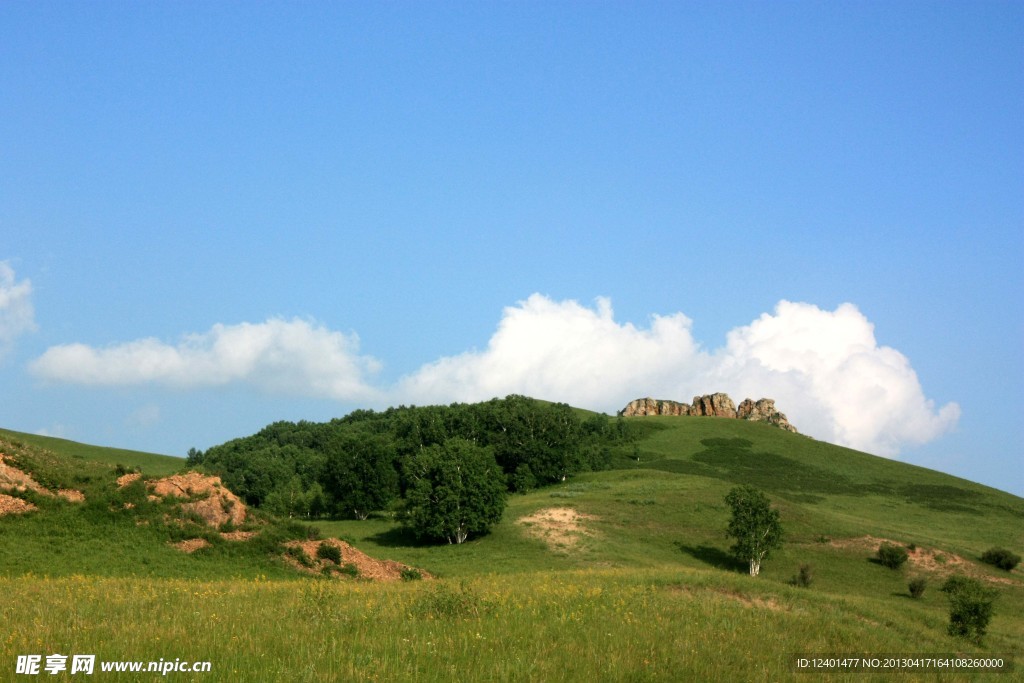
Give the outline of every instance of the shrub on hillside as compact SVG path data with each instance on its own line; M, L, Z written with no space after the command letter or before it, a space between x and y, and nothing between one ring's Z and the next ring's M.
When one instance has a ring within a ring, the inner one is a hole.
M995 566L1006 571L1011 571L1021 562L1021 556L1018 555L1005 548L993 547L983 553L980 559L986 563Z
M927 585L927 580L922 577L918 577L911 580L908 584L908 589L911 596L916 599L921 597L924 593Z
M422 573L417 569L409 567L403 567L400 572L400 576L403 581L413 581L422 579Z
M813 583L813 567L809 564L800 564L798 572L790 582L795 586L807 588Z
M342 556L340 548L325 541L322 541L317 548L317 557L331 562L337 565L340 565L342 561Z
M952 594L961 590L972 580L965 576L958 574L954 574L947 578L939 589L940 591L948 594Z
M898 569L908 560L908 553L906 549L900 546L889 543L882 543L877 550L877 556L880 563L885 566L891 569Z
M997 593L992 589L986 587L978 580L962 576L952 576L944 584L941 590L947 593L950 601L950 621L948 627L948 634L965 638L979 643L985 634L993 613L994 603Z

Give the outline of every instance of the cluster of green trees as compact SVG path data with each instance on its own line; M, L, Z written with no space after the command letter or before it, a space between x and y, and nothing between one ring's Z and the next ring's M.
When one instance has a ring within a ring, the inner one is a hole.
M476 404L391 408L382 412L360 410L325 423L279 421L248 437L236 439L204 451L190 450L189 465L221 476L225 484L248 504L291 517L352 517L364 520L372 511L386 509L400 500L403 517L411 530L425 538L462 542L470 535L484 531L501 516L507 491L523 491L557 482L576 472L604 469L610 465L612 448L631 439L629 425L622 419L599 414L583 418L569 406L515 395Z

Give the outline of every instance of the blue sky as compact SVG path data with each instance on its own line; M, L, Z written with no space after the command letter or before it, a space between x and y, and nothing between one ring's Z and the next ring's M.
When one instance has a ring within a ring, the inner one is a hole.
M1024 257L1024 11L1019 3L401 3L64 3L0 3L0 426L89 442L177 454L254 432L274 420L324 420L358 408L482 399L516 392L611 412L640 395L683 400L722 389L738 400L768 396L806 433L1024 494L1022 455Z

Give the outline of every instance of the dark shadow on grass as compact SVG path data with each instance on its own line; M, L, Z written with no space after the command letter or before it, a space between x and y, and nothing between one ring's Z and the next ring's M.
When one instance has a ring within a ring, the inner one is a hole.
M704 563L725 571L748 572L747 564L738 560L727 552L713 546L705 544L694 546L687 545L676 541L676 546L679 550Z
M401 526L397 526L390 529L366 537L367 540L384 547L425 547L439 544L426 539L419 539L409 530Z
M897 567L896 568L890 567L882 562L878 557L870 557L865 560L872 564L889 570L894 572L901 573L907 563L904 563Z

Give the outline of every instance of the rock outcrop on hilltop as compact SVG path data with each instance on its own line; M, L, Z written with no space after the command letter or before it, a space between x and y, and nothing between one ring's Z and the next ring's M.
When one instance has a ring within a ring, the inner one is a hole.
M789 423L785 415L776 409L774 400L763 398L755 402L748 398L743 401L738 408L736 418L754 421L763 421L788 431L798 433L796 428Z
M617 414L624 416L669 415L675 416L691 414L691 407L689 404L675 401L665 400L658 400L651 398L642 398L632 401L621 411Z
M737 417L736 408L732 400L727 394L719 392L712 394L698 397L694 397L691 410L691 415L733 418Z
M727 394L719 392L712 394L694 397L692 404L668 400L659 400L651 398L641 398L632 401L617 414L624 417L654 415L693 416L711 416L765 422L784 430L797 433L797 429L789 423L785 415L776 409L773 399L764 398L754 401L748 398L743 400L738 408Z

